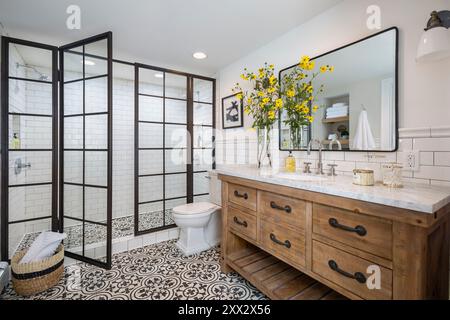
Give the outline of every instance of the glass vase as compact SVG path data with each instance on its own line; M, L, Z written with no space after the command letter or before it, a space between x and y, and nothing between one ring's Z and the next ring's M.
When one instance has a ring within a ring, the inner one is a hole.
M272 140L271 138L272 128L262 128L258 129L258 146L257 163L259 169L272 169L273 165L273 161L271 152L272 148Z
M299 126L301 127L291 129L290 132L292 149L295 150L299 150L304 148L307 147L305 141L307 141L306 136L307 138L308 131L307 133L308 128L304 126Z

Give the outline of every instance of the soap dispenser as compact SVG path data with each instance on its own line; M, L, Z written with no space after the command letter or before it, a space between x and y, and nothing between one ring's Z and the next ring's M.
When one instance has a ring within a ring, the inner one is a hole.
M285 168L286 172L293 173L297 172L296 171L296 160L294 156L292 154L292 150L291 152L290 150L289 155L285 160Z
M20 140L17 135L17 133L14 133L13 136L11 143L11 149L20 149Z

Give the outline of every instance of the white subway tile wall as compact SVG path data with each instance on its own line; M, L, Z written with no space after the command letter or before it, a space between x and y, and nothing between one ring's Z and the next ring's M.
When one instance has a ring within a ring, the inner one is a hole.
M113 78L113 218L134 215L134 81L118 78ZM10 89L10 111L44 114L52 114L51 85L11 80ZM51 181L51 152L35 152L31 153L15 152L10 156L10 170L11 184L16 184ZM51 213L51 186L39 187L15 188L10 189L10 220L20 220L42 216L43 212ZM22 148L52 148L52 118L38 117L10 116L10 141L14 133L18 133ZM197 148L212 148L211 129L200 125L212 125L212 98L212 82L195 79L194 100L203 103L195 103L194 110L195 131L194 141ZM86 149L107 149L107 115L86 115ZM107 185L107 153L103 151L86 151L86 183L103 186ZM86 113L106 111L107 85L105 77L86 81ZM86 188L86 219L103 222L106 218L106 189ZM65 117L64 142L66 149L79 149L83 147L83 117ZM64 181L82 183L82 151L64 151ZM83 110L82 81L65 85L65 115L81 114ZM64 205L67 216L82 218L82 187L64 185ZM140 156L140 174L163 173L163 151L141 151ZM140 96L140 116L142 120L163 121L162 107L163 99ZM144 178L140 183L140 201L158 200L163 198L162 176ZM141 124L140 147L163 147L163 130L160 124ZM25 233L48 229L51 222L44 220L15 225L10 234L10 246L13 251ZM186 101L166 99L166 122L186 124ZM186 150L166 150L165 172L186 172ZM186 196L186 173L166 176L166 198ZM186 148L186 125L166 125L166 146ZM166 87L166 95L178 99L186 99L186 78L175 75L166 75L166 82L174 87ZM197 149L194 153L194 171L209 170L212 164L212 151ZM17 50L12 50L10 65L11 74L20 77L29 76L25 68L16 68L16 63L25 64ZM143 91L148 94L163 95L162 85L151 74L147 77L150 83L142 84ZM194 177L195 193L208 193L208 182L202 173ZM14 161L19 158L25 163L31 163L31 167L18 175L14 175ZM139 206L139 212L162 211L162 202ZM166 202L167 209L186 203L186 198ZM75 72L65 72L65 79L80 79L81 75ZM50 69L37 67L47 75L51 75ZM129 66L130 78L134 76L134 66ZM72 221L65 219L65 225L77 225ZM195 201L204 200L208 197L195 197ZM166 223L174 223L168 215Z
M377 180L382 180L382 164L395 162L403 165L406 151L417 151L419 155L419 171L402 170L405 181L431 185L446 186L450 185L450 127L440 127L438 128L422 128L400 129L399 148L397 152L387 153L361 152L332 152L324 151L323 156L325 168L329 164L337 164L337 174L350 175L355 168L368 169L373 169ZM216 131L216 164L221 165L232 164L256 165L257 144L255 130L247 128L220 130ZM317 168L318 152L313 152L309 155L304 151L292 152L297 160L297 169L303 170L305 162L312 162L312 169ZM289 152L279 152L278 147L278 139L274 139L272 151L274 158L278 159L280 168L284 166L284 161ZM221 111L219 107L215 116L220 120L216 127L221 128Z

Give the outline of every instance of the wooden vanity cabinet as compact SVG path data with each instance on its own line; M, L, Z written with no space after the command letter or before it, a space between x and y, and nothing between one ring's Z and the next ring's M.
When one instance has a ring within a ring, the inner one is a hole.
M221 264L223 272L236 271L272 299L384 299L449 299L449 221L450 205L433 214L423 213L275 185L223 175L218 175L222 182L222 221ZM379 274L380 289L366 284L376 285L374 273Z

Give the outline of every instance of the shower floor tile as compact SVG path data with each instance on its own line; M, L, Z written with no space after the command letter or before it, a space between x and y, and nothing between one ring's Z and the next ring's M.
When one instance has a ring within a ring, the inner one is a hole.
M220 271L219 258L219 248L214 248L205 252L187 257L183 256L175 246L175 241L171 240L122 253L113 255L113 265L111 270L106 270L83 263L76 264L65 268L65 273L58 285L42 293L29 297L21 297L16 295L11 285L7 287L5 292L0 298L6 300L24 299L29 300L123 300L183 300L190 299L213 300L259 300L267 298L247 281L236 273L225 274Z
M140 214L139 217L139 230L148 230L165 225L170 225L174 224L172 217L172 209L167 209L165 215L163 215L163 211L158 211ZM134 215L112 219L112 238L115 239L134 235ZM106 231L104 226L92 224L87 224L85 231L85 245L88 245L105 242L106 236ZM64 232L68 235L64 242L66 249L81 247L82 245L82 225L65 228ZM25 234L17 249L18 250L22 250L30 246L39 233L28 233L30 234ZM165 217L166 223L162 223Z

